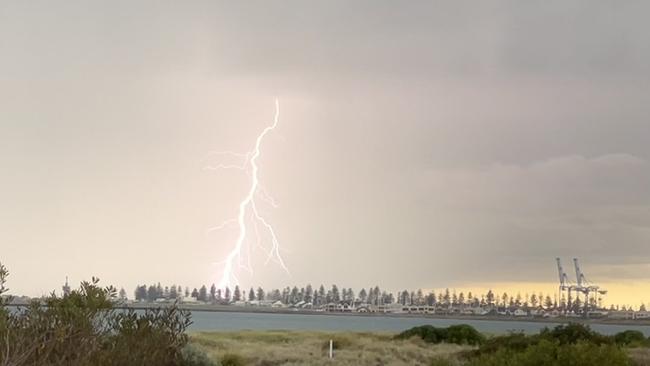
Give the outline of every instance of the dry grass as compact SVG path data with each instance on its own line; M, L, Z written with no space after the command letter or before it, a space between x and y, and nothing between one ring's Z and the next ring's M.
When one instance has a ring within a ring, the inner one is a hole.
M650 349L646 348L630 348L628 352L632 361L634 366L650 366Z
M420 339L415 338L407 340L392 340L393 334L381 333L360 333L342 332L336 333L293 331L242 331L238 332L222 332L196 333L191 336L192 342L207 352L210 357L217 361L221 355L230 353L242 356L249 365L269 366L282 365L429 365L432 359L439 357L453 360L458 352L469 349L471 347L445 344L439 345L427 344ZM327 359L329 339L334 339L339 348L334 350L334 360Z

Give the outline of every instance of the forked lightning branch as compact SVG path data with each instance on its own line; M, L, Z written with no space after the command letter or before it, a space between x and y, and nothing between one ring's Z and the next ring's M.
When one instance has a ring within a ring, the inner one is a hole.
M209 232L225 229L235 226L238 231L237 238L224 260L219 262L223 267L223 271L218 282L218 288L225 288L239 283L237 276L238 271L243 270L251 274L253 273L252 257L257 250L262 250L266 255L266 263L274 260L285 272L290 273L280 253L280 244L274 228L260 212L258 204L267 204L276 208L276 203L260 183L258 175L259 171L258 160L261 155L261 146L265 137L277 127L279 120L279 101L275 99L275 114L272 124L264 128L262 132L257 136L252 150L244 153L239 153L230 151L218 152L212 152L211 155L222 156L231 156L240 162L236 164L230 164L220 163L204 168L210 170L235 169L244 172L251 182L239 204L237 216L209 229Z

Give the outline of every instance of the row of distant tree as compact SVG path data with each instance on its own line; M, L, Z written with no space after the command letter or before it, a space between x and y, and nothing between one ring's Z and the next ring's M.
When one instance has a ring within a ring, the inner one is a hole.
M159 283L155 285L141 285L136 287L134 294L135 300L152 302L161 299L172 300L184 297L194 297L199 301L219 303L229 303L235 301L246 301L265 300L280 301L286 304L294 304L302 301L320 305L325 303L346 301L350 302L358 300L375 304L386 303L391 303L395 301L393 295L380 291L379 287L372 288L367 291L364 289L360 291L359 297L355 297L355 293L351 288L339 290L338 286L334 285L328 290L322 285L316 290L310 285L300 288L295 286L292 288L274 289L268 292L261 288L246 290L236 286L232 290L228 287L219 290L214 284L208 289L206 285L191 290L187 287L183 288L177 285L163 286Z
M395 294L382 290L378 286L362 289L357 294L352 288L340 288L336 284L327 289L322 285L315 289L309 284L300 288L296 286L266 291L260 287L246 290L236 286L232 288L218 289L214 284L209 288L205 285L198 288L181 287L177 285L163 286L159 283L154 285L141 285L136 287L134 294L137 301L146 301L153 302L160 299L171 300L182 298L194 297L199 301L213 303L229 303L239 301L249 301L262 300L280 301L285 304L295 304L303 301L311 303L317 306L329 303L356 302L378 305L397 303L404 305L472 306L525 307L535 308L541 306L548 309L553 308L580 308L583 304L580 299L567 299L532 293L523 295L519 293L513 296L506 293L498 295L491 290L484 294L479 294L451 291L447 289L438 293L431 291L426 293L421 289L414 291L404 290ZM122 290L119 297L126 298L126 293ZM598 304L592 304L595 308Z
M238 301L248 301L263 300L280 301L285 304L295 304L302 301L312 303L316 306L330 303L351 302L379 305L398 303L405 305L451 306L469 306L480 307L493 306L505 308L521 307L528 308L542 307L548 309L580 310L584 308L583 299L575 297L566 299L563 295L558 299L547 294L535 293L522 295L518 293L513 296L505 292L499 295L490 290L486 293L476 295L471 292L465 293L447 289L438 293L431 291L426 293L422 290L412 291L404 290L395 294L381 290L378 286L362 289L357 294L350 288L339 288L336 284L327 289L321 284L317 290L308 284L304 287L286 287L282 289L274 289L268 292L261 288L245 290L236 285L232 291L227 286L224 290L216 288L214 284L209 288L205 285L198 288L181 287L177 285L163 286L159 283L154 285L140 285L135 288L134 297L136 301L142 301L153 302L159 300L172 300L192 297L200 301L209 303L226 304ZM633 310L632 306L611 304L608 310ZM590 297L588 307L592 309L601 308L601 303L596 299ZM119 298L126 300L127 296L125 289L120 289ZM646 306L642 303L638 310L645 311Z

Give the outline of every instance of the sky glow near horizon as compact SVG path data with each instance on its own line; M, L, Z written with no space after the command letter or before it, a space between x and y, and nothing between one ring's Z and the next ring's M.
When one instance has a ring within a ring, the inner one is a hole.
M254 275L240 278L243 286L332 285L358 288L379 285L390 290L505 287L546 285L552 294L557 276L554 259L578 257L589 280L610 286L610 301L635 305L644 300L650 278L650 121L650 26L645 19L650 2L582 1L415 1L404 4L386 1L270 2L109 2L68 1L63 3L4 1L0 4L0 149L0 260L12 271L9 286L14 292L36 295L59 289L67 274L73 283L95 276L132 291L136 284L159 282L193 287L216 282L214 262L226 257L237 230L205 234L206 229L237 215L238 204L250 185L246 175L203 171L205 153L213 150L248 151L256 135L272 121L275 96L282 102L282 123L265 138L259 176L279 207L261 212L277 230L292 277L276 265L264 265L265 255L256 258Z

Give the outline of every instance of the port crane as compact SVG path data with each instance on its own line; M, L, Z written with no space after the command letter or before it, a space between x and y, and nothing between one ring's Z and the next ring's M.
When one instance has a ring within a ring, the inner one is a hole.
M571 298L571 292L576 290L577 286L571 283L567 275L562 266L560 257L556 257L556 261L558 270L559 278L558 301L562 298L562 295L566 290L567 294L567 299L569 302Z
M577 283L576 290L584 294L585 298L585 310L588 309L590 298L590 293L596 302L598 301L598 295L605 295L608 290L602 289L598 285L594 284L587 280L584 274L580 268L577 258L573 258L574 265L576 274Z
M598 302L598 296L607 294L607 290L603 289L597 285L588 281L581 269L577 258L573 258L573 262L576 276L576 282L572 283L563 268L561 263L561 259L557 256L556 260L559 278L559 298L561 298L562 293L567 292L567 299L571 299L572 291L577 294L582 293L584 296L584 315L586 316L588 313L590 302L590 298Z

